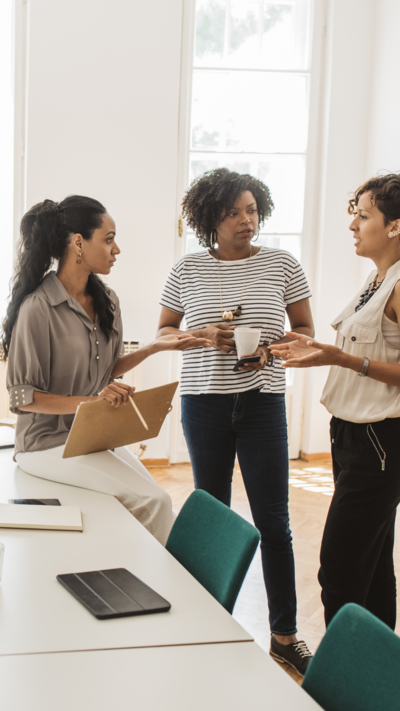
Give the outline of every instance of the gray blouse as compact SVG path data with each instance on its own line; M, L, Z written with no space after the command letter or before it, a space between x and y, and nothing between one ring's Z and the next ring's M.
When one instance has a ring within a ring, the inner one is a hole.
M20 411L18 406L32 404L34 391L67 396L95 396L113 380L112 374L117 361L123 353L122 321L118 298L111 289L110 296L115 306L113 331L108 342L100 327L97 315L94 323L76 300L70 296L54 272L49 272L38 288L24 300L12 332L8 361L7 386L10 396L10 410L17 415L15 454L49 449L64 445L75 415L50 415Z

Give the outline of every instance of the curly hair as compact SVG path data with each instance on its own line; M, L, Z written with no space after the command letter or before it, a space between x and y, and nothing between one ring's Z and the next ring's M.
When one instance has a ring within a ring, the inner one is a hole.
M188 224L195 232L200 244L205 247L211 247L211 234L221 221L240 195L245 191L250 191L256 200L260 227L270 216L274 207L269 189L264 183L248 174L242 174L223 168L219 168L207 172L195 179L191 184L182 201L182 212Z
M384 223L386 225L400 218L400 175L396 173L390 173L386 175L373 177L360 186L355 192L353 198L349 200L348 213L352 215L356 210L360 196L368 191L371 195L371 205L375 204L384 216Z
M101 227L106 208L98 201L88 197L73 195L58 203L48 199L32 207L23 217L21 223L21 236L18 248L17 262L10 300L0 334L0 360L7 361L12 332L21 305L25 298L38 287L54 262L62 258L73 234L80 233L84 240L90 241L95 230ZM88 278L87 291L92 297L95 311L98 315L100 326L108 341L113 328L115 308L109 294L109 290L97 274L91 273Z

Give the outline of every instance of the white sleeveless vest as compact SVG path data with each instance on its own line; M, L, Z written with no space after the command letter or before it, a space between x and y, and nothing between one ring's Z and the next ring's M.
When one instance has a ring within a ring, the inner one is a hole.
M331 324L337 332L336 345L346 353L356 356L367 357L371 360L400 364L400 348L393 347L386 342L382 333L382 320L385 307L396 283L400 278L400 261L396 261L389 269L382 285L374 295L360 311L354 312L360 297L376 274L376 269L371 273L363 287L353 300ZM361 377L352 370L336 366L332 366L320 401L331 414L344 420L356 423L369 423L400 416L400 387L385 384L367 377Z

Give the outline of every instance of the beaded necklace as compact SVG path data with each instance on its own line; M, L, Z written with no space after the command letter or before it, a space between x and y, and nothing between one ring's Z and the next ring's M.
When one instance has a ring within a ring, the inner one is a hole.
M385 278L385 276L381 281L377 282L377 275L372 282L368 286L365 291L361 294L359 302L355 309L357 313L372 297L380 287L383 282Z

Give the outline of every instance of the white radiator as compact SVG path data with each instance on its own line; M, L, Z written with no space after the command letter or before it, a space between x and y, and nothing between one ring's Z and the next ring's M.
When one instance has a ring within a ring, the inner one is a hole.
M139 390L143 390L143 363L142 363L124 375L122 379L123 382ZM144 345L139 340L130 340L128 341L124 340L125 351L125 355L132 353ZM140 443L136 443L129 446L129 447L138 457L141 452Z

